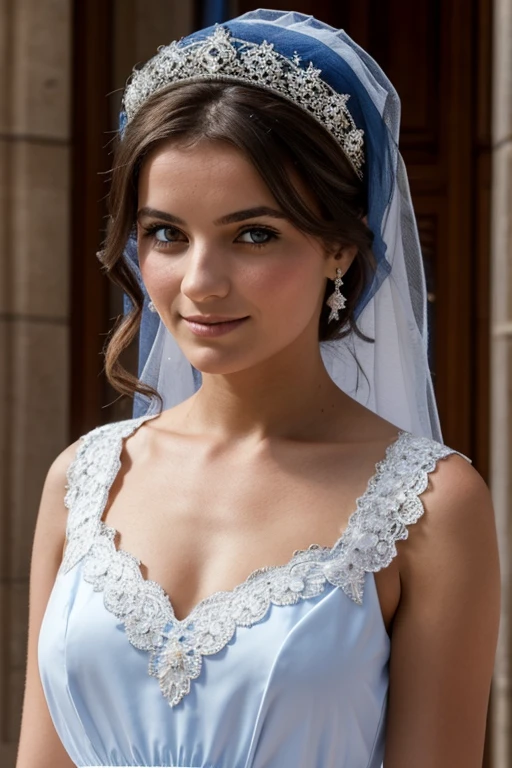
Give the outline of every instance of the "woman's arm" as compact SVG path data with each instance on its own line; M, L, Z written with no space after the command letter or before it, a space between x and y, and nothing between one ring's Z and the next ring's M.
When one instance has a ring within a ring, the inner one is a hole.
M74 768L74 764L70 759L57 734L50 716L40 679L37 656L38 637L43 617L61 560L64 546L67 511L64 505L66 471L76 452L76 443L64 451L53 463L48 473L42 494L33 543L30 580L28 649L26 681L21 729L16 768Z
M426 512L418 524L411 526L409 539L400 543L398 558L403 595L393 625L387 734L384 768L482 768L487 707L498 632L500 605L499 567L494 517L489 491L477 472L460 456L452 456L439 463L435 472L430 475L430 488L422 496Z

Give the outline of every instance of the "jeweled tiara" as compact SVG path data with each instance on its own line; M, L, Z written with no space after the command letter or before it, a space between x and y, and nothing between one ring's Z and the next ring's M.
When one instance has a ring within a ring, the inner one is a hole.
M311 62L305 67L301 65L301 59L296 52L291 60L278 53L272 44L265 41L258 44L231 37L230 31L225 27L218 25L213 33L205 39L182 45L175 41L169 45L160 47L157 54L140 69L134 71L124 93L123 104L126 115L126 122L130 122L144 102L153 94L174 83L216 79L240 82L267 89L289 100L309 113L334 136L340 145L359 177L363 178L364 150L364 131L357 128L347 106L349 95L338 93L320 78L321 70L314 67Z

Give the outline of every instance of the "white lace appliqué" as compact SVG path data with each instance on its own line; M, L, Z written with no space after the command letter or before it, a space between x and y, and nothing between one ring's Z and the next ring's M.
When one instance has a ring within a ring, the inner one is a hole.
M295 552L288 564L258 569L232 591L216 593L200 602L183 621L177 620L168 596L160 585L141 576L140 560L116 546L117 531L102 522L110 488L119 470L123 441L150 416L98 427L82 438L74 461L68 470L65 502L68 509L67 546L60 570L65 574L81 560L84 579L103 595L105 607L123 623L128 639L133 646L150 653L149 674L157 678L163 695L171 706L177 705L190 690L191 681L200 675L203 656L218 653L232 638L238 626L250 627L266 615L271 605L283 606L320 595L328 583L340 588L356 603L363 604L365 572L375 572L389 565L396 554L396 542L408 536L407 526L416 522L424 511L419 495L428 487L428 474L434 470L438 460L452 454L453 450L431 440L400 432L376 470L348 523L346 530L332 548L315 545Z

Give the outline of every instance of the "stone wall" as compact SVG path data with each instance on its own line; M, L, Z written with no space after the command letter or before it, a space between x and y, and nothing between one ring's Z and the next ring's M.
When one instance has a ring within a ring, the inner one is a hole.
M511 682L512 644L512 588L510 582L512 574L512 387L512 0L494 0L493 85L493 189L492 212L492 302L491 377L492 387L491 444L491 484L498 526L503 592L502 618L493 694L493 716L492 739L494 768L508 768L512 763L512 687Z
M0 411L0 766L7 768L14 764L25 675L29 569L33 532L44 478L52 461L68 442L68 277L70 246L69 217L70 198L69 179L70 136L71 0L0 0Z

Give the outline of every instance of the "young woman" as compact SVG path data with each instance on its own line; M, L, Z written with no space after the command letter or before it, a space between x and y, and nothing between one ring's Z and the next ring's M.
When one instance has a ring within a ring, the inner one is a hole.
M103 256L106 273L127 293L133 306L110 340L105 363L110 380L122 392L136 396L137 418L94 429L55 460L45 486L34 540L27 684L17 768L66 768L70 766L179 766L183 768L405 768L480 768L499 613L498 570L493 514L487 488L465 458L442 444L427 360L424 276L406 174L397 148L399 100L382 71L345 34L302 14L258 11L164 47L128 84L112 182L110 226ZM144 306L154 312L159 326L140 382L123 370L118 358L139 329Z

